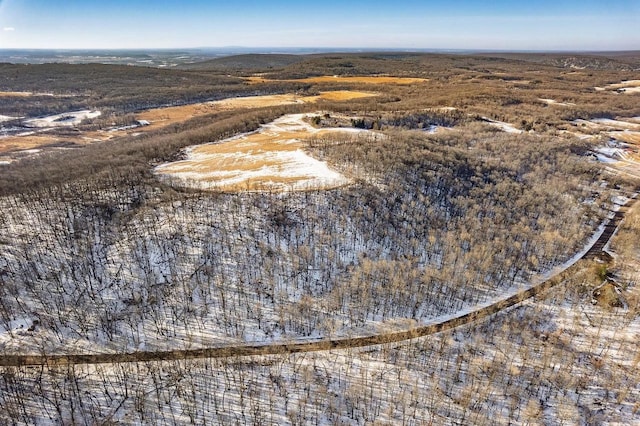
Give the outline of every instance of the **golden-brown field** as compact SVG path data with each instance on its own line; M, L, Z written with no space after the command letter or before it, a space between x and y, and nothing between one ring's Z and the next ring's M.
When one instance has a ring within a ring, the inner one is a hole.
M338 133L357 135L368 132L354 129L316 129L305 121L309 117L303 113L285 116L262 127L259 131L217 143L198 145L187 150L187 159L162 165L155 169L159 174L182 182L183 186L214 189L223 192L246 191L277 191L325 189L341 186L349 182L348 178L329 168L327 164L311 157L304 152L305 140L310 137L321 137Z
M369 92L341 90L343 91L326 91L314 96L301 96L293 94L271 95L230 98L219 101L199 103L187 105L151 109L135 114L135 120L145 120L150 124L130 129L117 129L68 133L63 135L43 132L36 134L31 133L0 138L0 153L32 149L55 143L63 142L79 145L95 142L104 141L137 133L142 133L156 130L194 118L224 110L235 110L278 106L283 105L314 103L324 101L339 102L362 98L377 96L377 93Z
M253 84L258 84L267 82L278 81L300 82L307 83L324 83L357 84L385 84L408 85L426 82L429 79L419 78L385 76L327 76L311 77L299 79L273 80L258 76L246 77L246 80Z

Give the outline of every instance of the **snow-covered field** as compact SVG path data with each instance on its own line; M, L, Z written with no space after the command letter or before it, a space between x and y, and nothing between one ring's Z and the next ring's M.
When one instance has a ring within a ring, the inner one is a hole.
M343 128L316 129L304 120L311 116L307 114L294 114L284 116L271 123L263 125L257 132L232 138L219 142L192 147L186 150L187 159L158 166L155 170L159 175L164 176L181 185L224 191L248 190L253 191L290 191L334 188L347 184L351 181L345 176L329 167L326 163L313 158L304 151L304 140L313 137L320 138L335 134L342 134L346 137L381 137L381 135L363 129Z
M523 130L515 128L512 124L495 120L490 119L486 117L482 117L483 122L485 122L489 125L497 128L505 132L510 133L518 134L523 133Z
M631 117L629 118L619 118L615 119L601 118L597 118L589 120L580 119L574 120L571 123L578 127L578 132L574 133L579 137L587 139L597 137L597 132L603 135L606 135L619 142L636 145L640 145L640 122L637 117ZM586 134L580 132L586 129Z
M81 123L83 120L95 118L101 115L101 111L83 110L75 111L52 115L39 118L27 119L23 121L24 126L29 127L43 128L50 127L75 126Z
M96 131L81 131L73 135L68 134L64 136L46 132L55 128L76 126L84 120L101 116L101 111L82 110L23 120L20 127L9 129L5 128L0 136L3 140L0 152L10 152L1 160L13 161L13 153L18 152L22 159L27 154L25 149L54 144L61 141L82 145L88 143L105 141L122 136L136 136L141 133L152 131L177 123L183 122L192 118L225 110L249 109L273 106L314 103L326 101L333 102L340 102L369 97L378 96L380 93L348 90L336 90L334 91L324 91L312 96L301 96L293 93L288 94L236 97L215 101L149 109L135 114L135 121L127 125L122 125ZM19 118L0 115L0 123ZM24 127L37 129L37 136L35 131L25 132ZM291 158L292 162L298 161Z
M0 115L0 123L13 120L17 118L17 117L8 116L2 115Z

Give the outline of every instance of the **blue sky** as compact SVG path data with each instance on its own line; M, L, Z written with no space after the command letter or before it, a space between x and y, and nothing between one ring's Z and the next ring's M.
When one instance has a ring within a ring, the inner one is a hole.
M337 47L532 50L621 50L640 49L640 0L607 1L603 0L509 1L499 0L490 2L466 0L434 1L349 1L324 0L314 2L275 0L267 2L238 0L234 1L117 0L91 1L0 0L0 48L174 48L240 46L255 47Z

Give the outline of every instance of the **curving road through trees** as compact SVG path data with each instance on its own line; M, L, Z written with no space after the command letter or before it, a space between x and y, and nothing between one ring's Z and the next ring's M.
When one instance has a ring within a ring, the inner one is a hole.
M357 337L343 337L302 342L233 345L198 349L159 351L145 351L111 354L66 354L44 355L0 355L0 367L31 366L52 366L76 364L93 364L161 361L207 358L237 357L318 351L353 348L398 342L431 335L475 322L493 315L539 294L562 282L578 268L580 263L576 262L542 282L527 289L484 306L479 306L475 309L462 311L438 322L402 331ZM603 232L579 259L588 259L601 255L606 245L614 234L629 207L628 200L614 215L605 226Z

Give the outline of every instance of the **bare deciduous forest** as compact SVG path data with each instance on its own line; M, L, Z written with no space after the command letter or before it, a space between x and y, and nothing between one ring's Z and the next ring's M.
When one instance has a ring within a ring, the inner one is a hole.
M164 69L110 65L0 65L2 137L22 138L31 119L85 109L101 111L99 117L42 132L47 142L33 150L3 146L0 170L0 423L14 424L632 424L640 421L638 266L640 262L638 205L633 202L640 172L635 141L640 126L638 96L614 85L634 79L640 65L638 56L500 54L477 56L375 53L320 55L247 55ZM345 176L349 184L328 190L288 191L214 191L159 176L154 170L163 163L188 159L190 146L233 141L296 112L319 131L304 141L304 153ZM574 265L548 290L486 318L440 333L396 343L302 353L287 352L287 344L377 335L438 323L541 283L568 265ZM197 104L226 98L293 93L304 97L337 90L373 93L370 97L207 111L147 130L136 114L151 108ZM192 359L159 358L127 363L44 363L38 366L9 366L10 356L148 353L246 345L277 345L281 354ZM623 203L631 204L614 236L597 258L580 259ZM409 85L363 81L295 82L306 77L333 76L393 76L425 79ZM66 139L115 130L116 138L64 145ZM321 133L331 127L345 133ZM121 126L136 127L125 135Z

